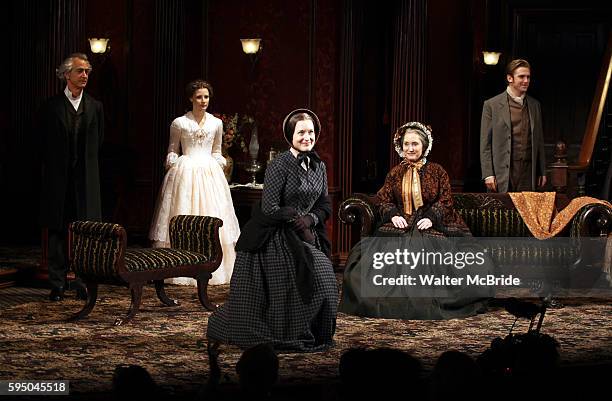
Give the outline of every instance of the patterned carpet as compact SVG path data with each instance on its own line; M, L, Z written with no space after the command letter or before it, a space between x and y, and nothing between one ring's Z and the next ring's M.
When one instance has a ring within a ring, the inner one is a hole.
M39 247L24 246L16 247L11 247L0 245L0 288L14 285L32 273L41 260L41 252ZM5 306L0 298L0 307L4 308ZM15 301L9 301L12 305Z
M42 295L25 303L4 308L0 314L0 380L19 379L55 379L70 380L71 393L102 393L110 391L112 374L116 364L140 364L149 370L155 380L171 393L193 392L207 378L208 366L204 335L209 314L199 305L194 287L168 286L168 294L181 300L182 304L176 307L163 307L156 298L154 288L145 288L141 310L132 323L123 327L113 327L114 319L126 313L129 305L129 294L126 288L101 286L97 306L87 319L76 323L65 323L66 318L80 309L82 301L68 299L61 303L49 303ZM438 355L447 349L457 349L476 357L487 348L493 338L506 335L514 318L502 309L494 309L485 314L462 320L444 321L409 321L360 318L338 314L336 346L325 353L301 354L284 354L280 356L280 383L286 385L336 381L340 354L352 347L389 347L407 350L420 359L426 369L431 369ZM612 362L612 299L581 299L575 302L565 299L565 308L547 311L542 331L555 337L561 344L562 364L566 366ZM225 382L236 382L234 367L240 355L240 349L224 346L220 360ZM211 297L215 303L223 302L227 294L228 285L211 287ZM525 331L528 323L524 320L519 322L515 332Z
M24 267L33 268L40 262L41 256L41 252L40 247L24 246L8 246L0 245L0 269L7 268L20 268Z
M9 307L32 302L38 302L42 299L45 299L48 295L50 290L46 288L15 287L14 287L9 287L0 289L0 308L4 310Z

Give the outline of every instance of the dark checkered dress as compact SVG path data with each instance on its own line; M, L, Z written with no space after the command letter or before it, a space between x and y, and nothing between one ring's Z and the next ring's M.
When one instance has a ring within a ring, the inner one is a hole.
M323 350L332 344L337 310L338 289L330 260L317 248L308 244L314 260L314 294L309 304L303 304L296 286L294 259L280 230L276 232L259 253L238 252L231 281L228 301L209 317L207 336L211 339L234 344L244 348L263 343L271 343L278 350L313 351ZM307 214L321 194L327 195L326 167L322 162L316 170L310 168L306 170L297 164L297 159L288 151L278 156L269 166L266 171L262 201L262 209L265 214L272 214L282 206L293 206L301 216Z

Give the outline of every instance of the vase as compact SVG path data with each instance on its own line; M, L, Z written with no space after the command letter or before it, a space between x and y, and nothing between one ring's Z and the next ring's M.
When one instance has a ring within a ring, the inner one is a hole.
M233 170L234 166L234 161L232 157L227 154L222 155L224 156L226 160L226 164L223 168L223 171L226 179L228 183L231 183Z
M259 148L257 129L256 125L252 131L249 147L250 148L248 148L251 159L256 160L257 160Z

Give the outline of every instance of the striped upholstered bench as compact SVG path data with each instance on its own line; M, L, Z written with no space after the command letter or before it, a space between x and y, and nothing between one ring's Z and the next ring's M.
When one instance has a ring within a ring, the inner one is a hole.
M140 307L143 285L149 282L154 282L157 295L161 302L169 306L178 305L178 301L169 298L164 291L164 279L178 277L191 277L197 280L198 296L201 304L208 310L214 310L215 306L208 299L207 286L212 274L219 266L222 260L222 250L219 237L219 229L224 223L216 217L183 215L173 217L170 222L170 240L172 248L128 249L126 231L118 224L83 221L72 222L69 231L70 253L70 265L76 276L82 279L87 288L88 298L82 310L70 319L77 320L89 315L96 303L99 284L106 284L127 286L131 293L131 304L127 316L116 319L115 326L129 322L135 315Z

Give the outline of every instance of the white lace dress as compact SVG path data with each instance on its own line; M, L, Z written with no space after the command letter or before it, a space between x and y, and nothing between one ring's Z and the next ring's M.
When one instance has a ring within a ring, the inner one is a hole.
M199 125L190 111L183 116L176 118L172 123L170 129L170 140L166 164L168 169L160 191L149 235L154 247L169 247L169 220L176 215L204 215L217 217L223 220L223 225L220 230L220 236L223 253L222 265L214 272L209 284L224 284L230 281L236 254L234 248L240 233L239 225L235 213L229 188L222 169L226 162L221 154L222 132L222 121L208 113ZM196 281L190 278L178 278L167 281L174 284L195 285Z

